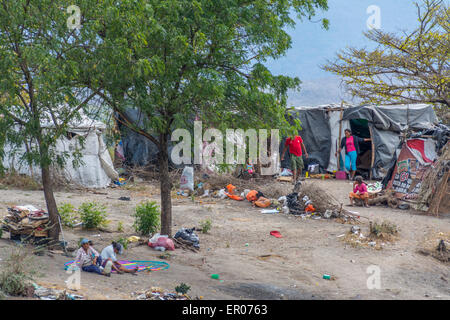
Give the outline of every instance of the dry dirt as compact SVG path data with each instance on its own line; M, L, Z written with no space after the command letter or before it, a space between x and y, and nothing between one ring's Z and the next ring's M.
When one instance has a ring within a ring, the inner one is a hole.
M199 222L210 217L213 227L208 234L199 233L201 250L197 253L179 249L171 254L169 270L136 275L114 275L110 278L82 272L80 294L89 299L131 299L131 293L155 286L172 290L183 281L191 286L190 296L213 299L450 299L450 270L447 265L429 256L420 255L418 251L425 243L438 246L438 238L450 235L450 215L431 217L412 212L378 207L353 209L369 219L382 221L386 219L396 224L400 229L398 241L392 244L384 244L382 251L371 248L356 248L344 243L339 236L348 232L351 226L340 224L331 220L306 220L283 214L263 214L246 201L207 199L208 203L194 203L190 198L173 199L173 233L182 227L199 226ZM111 222L109 228L115 231L120 220L126 228L123 233L109 233L64 228L64 237L73 247L82 236L92 239L96 248L100 250L114 239L134 235L132 212L138 202L151 199L159 202L159 190L152 183L133 186L102 190L106 195L77 191L56 193L57 203L69 202L76 206L86 201L95 201L106 205ZM33 257L34 265L41 271L41 277L36 280L39 284L64 288L68 276L63 269L63 264L70 259L59 254ZM39 207L45 207L43 193L39 191L0 190L0 216L6 215L7 206L29 204ZM348 181L314 181L345 204L352 185ZM138 246L125 251L121 259L138 260L159 260L160 253L146 246ZM371 290L367 288L368 266L379 266L381 273L381 288ZM14 244L4 234L0 244L0 259L5 260ZM361 219L363 232L368 232L368 220ZM283 237L275 238L268 233L273 230L279 231ZM334 281L321 279L324 273L336 277ZM222 281L211 279L211 274L219 274ZM116 200L123 196L131 197L131 201ZM272 181L277 186L284 183Z

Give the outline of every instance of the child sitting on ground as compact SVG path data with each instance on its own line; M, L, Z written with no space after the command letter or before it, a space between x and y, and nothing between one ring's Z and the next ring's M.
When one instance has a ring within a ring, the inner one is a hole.
M354 199L358 199L363 200L364 204L365 207L369 207L368 201L369 197L369 195L366 184L364 183L362 177L358 175L355 179L355 183L353 185L353 192L350 192L349 196L350 202L350 206L353 206L353 201Z

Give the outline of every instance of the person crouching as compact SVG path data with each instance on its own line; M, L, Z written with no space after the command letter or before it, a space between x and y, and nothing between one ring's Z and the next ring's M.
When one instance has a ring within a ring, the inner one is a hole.
M349 196L350 202L350 206L353 206L353 203L354 199L358 199L363 201L365 207L369 207L368 201L369 199L369 195L366 184L364 183L362 177L358 175L355 179L355 183L353 185L353 192L350 192Z

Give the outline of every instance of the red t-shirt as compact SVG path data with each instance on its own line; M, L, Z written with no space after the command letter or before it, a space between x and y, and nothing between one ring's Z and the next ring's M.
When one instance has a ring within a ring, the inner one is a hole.
M303 142L302 138L299 136L294 136L296 137L292 140L289 138L287 138L285 145L285 146L289 146L289 152L294 155L299 156L299 157L302 156L302 147L301 145Z

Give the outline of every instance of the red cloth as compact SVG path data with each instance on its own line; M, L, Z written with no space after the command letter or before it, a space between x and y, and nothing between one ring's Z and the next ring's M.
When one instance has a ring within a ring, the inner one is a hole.
M299 136L294 136L296 137L292 140L291 138L287 138L285 145L285 146L289 146L289 152L294 155L299 156L299 157L302 156L302 146L301 146L303 142L302 138Z
M356 193L359 191L360 194L366 193L368 192L366 184L362 183L361 185L357 184L355 186L353 192Z
M348 153L353 151L357 151L356 150L354 143L354 138L355 137L351 136L350 137L346 139L346 152Z

